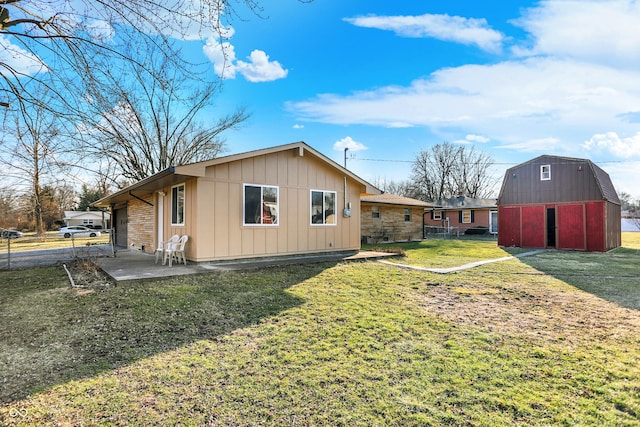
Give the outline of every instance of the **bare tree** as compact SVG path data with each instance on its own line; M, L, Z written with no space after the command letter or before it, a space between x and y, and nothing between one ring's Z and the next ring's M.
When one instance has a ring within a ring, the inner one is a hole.
M11 180L21 187L23 195L28 195L29 204L34 223L35 230L38 235L43 235L45 231L45 225L43 218L44 193L43 188L47 183L52 181L64 170L63 155L61 147L60 130L56 116L47 108L48 90L37 91L39 100L39 104L33 104L27 109L24 104L20 104L20 108L12 114L11 126L5 128L6 134L12 139L4 141L7 146L0 157L0 161L8 165L6 178Z
M210 118L206 124L200 120L205 111L212 106L214 96L218 89L216 83L203 84L200 80L192 87L191 73L186 73L172 61L152 50L143 50L141 61L145 63L144 68L136 62L115 62L87 71L83 90L91 100L87 105L87 111L83 113L84 123L80 136L80 151L94 153L97 159L107 160L117 173L109 172L112 177L122 177L126 182L140 180L169 167L212 158L220 153L224 145L223 133L240 126L248 117L245 108L238 108L235 112L213 120L214 111L207 111ZM123 181L112 182L117 186Z
M388 180L379 178L374 181L374 185L381 190L386 193L412 198L416 198L419 196L418 191L414 182L410 180L398 181Z
M489 170L493 162L490 156L471 147L444 142L423 150L417 155L412 168L412 179L415 185L415 197L427 201L433 201L455 196L462 193L469 197L480 198L488 197L494 189L495 183Z
M203 40L210 37L223 40L230 34L229 27L230 22L247 10L258 17L264 13L259 0L56 0L43 1L23 0L0 0L0 45L9 55L0 55L0 105L6 107L15 102L22 103L38 102L30 87L33 82L49 85L50 90L58 93L60 106L58 113L72 114L75 107L74 94L64 88L70 77L83 79L85 71L91 69L97 61L108 58L138 62L128 55L128 47L139 45L139 50L151 45L153 50L179 66L189 68L176 45L175 40ZM304 3L311 0L297 0Z

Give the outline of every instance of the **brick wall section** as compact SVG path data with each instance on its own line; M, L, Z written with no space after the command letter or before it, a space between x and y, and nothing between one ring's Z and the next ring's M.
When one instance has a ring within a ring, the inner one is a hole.
M133 199L128 202L128 244L129 248L140 250L144 244L145 252L154 253L154 217L154 206L148 204L136 199ZM150 203L154 201L153 194L142 198Z
M361 234L365 242L367 237L371 237L370 242L375 243L385 241L408 240L421 240L423 236L422 225L424 209L420 207L414 207L398 206L379 204L367 204L363 203L361 207ZM411 222L405 222L404 213L404 208L409 208L411 212ZM372 212L374 206L379 207L380 218L373 218Z
M442 210L441 213L442 220L431 220L431 212L425 212L424 217L425 226L447 227L447 224L445 218L449 216L450 222L448 226L458 228L459 232L464 232L466 229L480 226L489 227L489 214L491 210L498 210L496 209L472 209L474 216L472 223L462 223L459 221L461 209L456 210Z

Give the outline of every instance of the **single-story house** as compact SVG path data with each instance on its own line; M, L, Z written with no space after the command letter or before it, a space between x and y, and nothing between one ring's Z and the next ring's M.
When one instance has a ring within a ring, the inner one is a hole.
M485 230L493 234L497 233L498 227L497 215L498 215L497 203L496 199L472 198L460 195L456 197L443 199L433 202L433 206L426 211L424 215L424 222L427 232L443 233L452 230L463 233L470 229L481 232Z
M101 210L97 211L93 210L86 210L82 211L64 211L64 221L66 226L85 226L90 228L105 229L110 228L111 214Z
M361 210L361 238L363 243L376 243L382 241L413 240L419 240L423 238L423 214L425 209L432 206L432 204L414 199L386 193L381 194L364 194L360 196Z
M360 193L380 194L380 190L349 171L303 142L290 144L222 157L206 161L169 168L97 201L94 205L112 208L117 245L136 248L153 253L159 243L176 234L189 236L186 252L186 259L197 262L320 253L357 251L360 247Z
M609 175L590 160L544 155L508 169L505 175L498 200L499 220L498 245L505 246L540 248L550 248L592 251L605 251L621 246L621 203Z

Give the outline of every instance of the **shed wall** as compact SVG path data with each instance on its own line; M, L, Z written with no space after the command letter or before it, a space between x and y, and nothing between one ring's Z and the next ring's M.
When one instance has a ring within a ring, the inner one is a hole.
M543 157L531 162L520 165L508 170L505 176L499 200L499 204L505 205L551 203L561 203L588 200L602 200L603 196L600 187L593 174L588 162L582 161L574 161L566 159L559 160ZM540 169L542 165L551 165L551 180L541 180Z

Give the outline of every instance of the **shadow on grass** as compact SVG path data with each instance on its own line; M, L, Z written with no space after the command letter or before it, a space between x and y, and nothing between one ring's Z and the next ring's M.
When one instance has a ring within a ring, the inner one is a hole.
M538 270L556 278L568 284L626 308L640 310L640 251L628 248L620 248L607 253L549 250L534 256L521 258L520 261Z
M214 340L237 329L248 327L290 308L300 305L303 301L287 292L288 288L318 274L336 264L327 263L276 267L253 272L212 273L163 279L122 282L114 287L93 291L70 289L63 268L55 267L0 272L0 404L7 404L57 384L94 375L201 340Z

